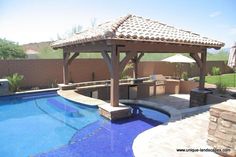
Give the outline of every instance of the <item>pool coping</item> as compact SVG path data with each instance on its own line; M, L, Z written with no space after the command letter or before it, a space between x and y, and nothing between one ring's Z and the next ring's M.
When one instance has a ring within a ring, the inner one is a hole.
M1 95L0 98L3 97L10 96L14 96L28 94L39 93L44 92L48 92L55 91L55 92L60 88L48 88L46 89L32 90L18 92L5 94L6 95Z
M99 107L97 106L107 104L106 102L100 99L94 98L89 97L78 93L73 90L57 90L57 94L62 97L70 101L81 104L88 107Z

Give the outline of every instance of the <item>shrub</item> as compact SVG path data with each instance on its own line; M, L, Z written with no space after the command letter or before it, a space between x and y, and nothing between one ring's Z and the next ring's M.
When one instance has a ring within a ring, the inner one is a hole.
M183 72L181 76L181 78L185 81L189 80L188 79L188 73L187 72Z
M121 77L121 79L125 79L129 78L128 73L129 70L134 68L133 62L132 64L131 62L127 64L124 69L121 73L120 79Z
M9 88L11 92L15 92L20 91L20 86L22 79L23 81L24 76L22 75L17 74L19 73L15 73L11 75L6 77L6 79L8 79L10 87L9 85Z
M221 71L219 67L212 67L212 71L211 69L212 75L220 75L221 73Z
M216 83L216 88L219 93L224 94L226 93L227 88L226 84L219 82Z
M56 80L53 81L51 81L49 85L50 88L54 88L58 87L57 83L58 85L58 81ZM70 82L71 83L73 83L72 79Z

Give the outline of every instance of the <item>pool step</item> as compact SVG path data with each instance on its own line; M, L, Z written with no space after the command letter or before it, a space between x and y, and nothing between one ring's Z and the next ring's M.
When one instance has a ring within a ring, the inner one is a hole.
M56 107L56 108L68 113L73 114L78 113L78 110L70 106L64 104L54 99L48 99L47 101L49 105L54 106L52 107Z

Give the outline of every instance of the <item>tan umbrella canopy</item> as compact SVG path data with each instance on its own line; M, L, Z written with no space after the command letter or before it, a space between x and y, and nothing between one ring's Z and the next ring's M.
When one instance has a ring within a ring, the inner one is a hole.
M196 61L192 59L180 54L176 54L176 55L163 59L162 61L166 62L175 63L180 63L180 72L179 76L181 79L182 69L181 63L193 63Z
M228 61L228 64L227 65L232 68L236 67L236 41L234 45L230 50ZM234 74L234 88L235 86L235 72Z
M192 59L180 54L176 54L176 55L163 59L162 61L173 63L193 63L196 61Z
M236 65L236 41L234 45L230 50L228 61L228 64L227 65L232 68L234 68Z

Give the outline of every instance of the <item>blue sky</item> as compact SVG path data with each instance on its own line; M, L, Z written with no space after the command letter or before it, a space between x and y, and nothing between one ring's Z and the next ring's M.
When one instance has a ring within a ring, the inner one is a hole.
M57 38L57 34L63 34L71 29L74 25L81 25L85 29L91 26L92 19L96 18L96 23L99 24L127 14L133 14L156 20L182 29L190 30L203 36L205 36L225 42L227 47L231 47L236 40L236 15L235 11L236 4L236 0L155 0L78 0L0 0L0 37L15 41L21 44L32 42L48 41Z

